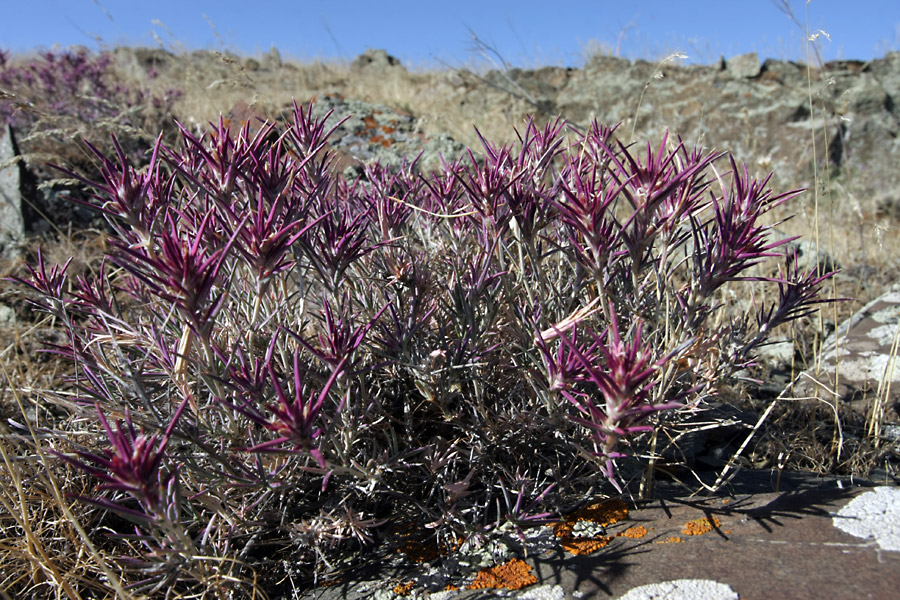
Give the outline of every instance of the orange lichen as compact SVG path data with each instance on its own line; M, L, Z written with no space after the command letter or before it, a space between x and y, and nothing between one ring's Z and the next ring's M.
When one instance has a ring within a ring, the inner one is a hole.
M560 543L564 550L574 555L587 555L608 545L614 538L607 536L600 536L598 537L587 538L567 537L562 539Z
M376 134L369 139L370 142L378 144L385 148L390 147L394 142L390 139Z
M393 534L403 539L397 548L397 552L404 554L408 560L419 564L433 561L440 556L445 556L459 549L463 542L463 538L456 538L452 544L443 543L439 546L433 536L429 536L421 531L415 529L411 524L406 524L394 530Z
M570 537L575 524L580 521L590 521L606 527L626 519L628 515L628 508L626 503L619 499L609 499L582 508L570 515L564 520L554 525L554 534L561 539Z
M603 528L628 518L628 508L626 503L619 499L608 499L582 508L566 517L567 518L553 526L554 534L558 537L563 548L571 554L580 555L589 554L608 545L614 537L605 536L585 537L578 537L573 535L573 531L577 523L581 521L588 521L600 524Z
M498 588L516 590L538 582L537 577L531 573L531 566L520 559L512 559L506 563L494 567L482 569L477 575L474 581L469 585L467 589L479 589Z
M320 579L317 584L319 588L328 588L333 587L344 582L344 577L334 577L330 578Z
M715 528L720 527L721 523L719 519L715 517L710 518L700 518L692 520L686 523L682 529L682 533L686 535L702 535L711 531Z
M431 562L440 556L440 550L434 541L427 541L411 539L406 539L398 549L399 552L405 555L408 560L417 563Z
M642 538L647 535L648 531L645 526L635 526L629 528L624 531L617 534L618 536L631 538L632 539L638 539Z
M658 544L673 543L681 543L684 541L680 538L682 537L674 536L670 536L665 539L665 540L654 542Z
M452 584L447 584L443 590L444 591L458 591L459 589L458 587Z
M410 581L396 585L393 589L394 593L400 596L407 596L411 591L415 583L414 579Z

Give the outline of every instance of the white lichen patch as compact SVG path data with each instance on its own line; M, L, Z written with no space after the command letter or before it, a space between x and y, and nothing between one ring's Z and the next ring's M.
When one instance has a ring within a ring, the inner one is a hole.
M644 585L633 589L619 599L621 600L739 600L739 596L730 586L710 580L682 579L661 583Z
M490 567L507 561L515 557L515 553L503 540L497 539L487 541L483 545L465 544L460 548L460 555L466 558L460 560L459 564L464 567L472 567L481 568Z
M889 305L871 314L871 317L874 321L883 323L896 322L898 318L898 310L896 305L900 303L900 293L896 292L891 292L881 296L878 300L882 303Z
M872 381L879 381L886 374L891 381L900 381L900 359L892 359L888 354L858 353L856 357L844 359L840 362L841 379L857 382ZM833 371L835 367L833 361L823 361L822 371L827 372Z
M883 550L900 551L900 489L891 487L882 486L860 494L833 516L833 523L836 528L857 537L874 540Z
M867 337L875 341L882 346L890 347L892 343L897 329L896 324L891 324L889 325L883 325L873 328L867 333Z
M605 534L605 529L602 524L587 520L580 520L574 524L571 534L572 538L591 538Z
M896 441L900 440L900 426L888 424L889 425L882 425L881 433L882 437L890 441Z

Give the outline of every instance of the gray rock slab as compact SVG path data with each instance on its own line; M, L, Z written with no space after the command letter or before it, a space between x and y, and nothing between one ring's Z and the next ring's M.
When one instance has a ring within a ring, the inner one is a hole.
M613 536L629 528L644 527L647 533L642 537L617 536L607 547L588 555L573 556L559 547L544 549L525 558L537 582L521 589L458 590L429 592L422 586L414 585L406 597L464 600L492 597L558 599L612 599L757 600L772 598L847 600L893 598L900 586L900 554L864 525L880 513L895 514L900 489L890 486L875 487L869 482L818 478L800 473L747 472L741 473L726 494L707 498L670 496L631 507L628 518L606 529ZM392 590L399 582L418 581L422 566L405 570L382 570L376 575L349 574L346 583L305 593L298 597L322 600L401 597ZM694 527L690 524L707 523L707 527ZM843 528L835 523L852 524Z
M20 164L16 161L17 151L11 127L7 124L0 133L0 253L8 256L13 247L25 238L25 224L22 212L22 170Z
M815 397L831 401L835 397L843 405L868 416L880 403L883 408L883 423L900 423L900 359L896 356L898 348L894 347L900 323L900 285L896 285L887 292L869 303L845 322L825 341L818 368L806 371L796 380L790 393L795 397Z

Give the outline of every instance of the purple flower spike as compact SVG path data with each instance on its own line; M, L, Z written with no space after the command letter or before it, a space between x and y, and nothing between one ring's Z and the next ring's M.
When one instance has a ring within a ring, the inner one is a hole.
M160 507L160 492L166 490L176 473L173 469L163 475L160 469L172 431L187 404L185 399L171 418L168 426L161 437L137 432L127 411L124 420L117 421L115 431L110 425L99 405L95 406L98 418L104 429L111 447L101 455L82 451L75 452L84 462L56 453L60 458L103 481L99 488L126 492L140 502L149 515L156 515ZM119 509L118 505L107 503L108 508Z
M168 227L161 232L159 253L151 254L144 248L131 248L115 242L121 252L112 258L115 262L130 272L148 286L162 299L176 306L193 329L204 339L209 335L214 319L224 300L224 292L216 294L219 272L232 245L237 237L237 233L221 248L211 251L204 245L204 235L212 214L207 213L195 232L184 231L184 224L172 217L167 218ZM184 239L192 235L193 239Z
M723 190L723 201L713 197L715 213L713 222L707 227L700 225L694 220L693 230L697 251L695 275L699 285L699 292L702 297L709 297L718 287L729 281L754 279L738 276L741 272L769 257L778 256L772 250L790 242L794 237L774 242L767 241L772 226L758 224L760 217L773 208L798 195L802 190L792 191L773 196L771 190L766 189L771 175L760 182L749 177L746 167L739 169L732 157L732 190Z
M251 447L246 451L253 452L275 451L277 447L287 443L293 445L291 452L307 451L324 469L326 461L320 450L314 447L313 443L320 434L322 429L314 427L325 401L338 377L342 373L346 359L339 361L335 367L330 377L317 396L313 391L306 400L303 395L304 388L300 374L299 353L295 351L293 364L294 368L294 398L289 398L270 363L267 369L278 399L278 405L269 404L265 407L274 414L275 420L259 422L266 428L280 434L278 438ZM252 417L253 413L245 413Z
M671 355L653 362L651 351L643 344L641 324L637 324L632 342L627 343L622 340L619 333L616 315L611 307L612 321L603 336L592 335L597 343L598 357L603 359L605 366L600 366L580 349L575 343L564 336L560 338L579 361L584 371L583 377L597 388L604 402L599 406L593 399L593 395L569 389L562 389L561 393L587 418L573 416L572 420L591 429L600 447L598 455L606 460L606 474L617 489L621 489L614 476L614 458L620 455L615 451L621 439L631 434L653 430L639 423L655 412L680 406L678 402L651 404L649 391L655 384L651 377L657 369L666 363Z
M292 332L287 332L318 358L335 369L346 362L348 366L356 363L352 356L362 343L368 333L380 316L390 305L386 305L367 323L353 328L354 316L349 313L350 300L346 296L341 302L336 315L329 301L325 301L322 313L324 331L318 335L318 347L315 347L301 337Z
M33 300L34 304L51 313L57 313L61 308L67 280L66 271L71 261L71 257L63 266L55 265L48 271L40 248L38 248L37 255L38 264L36 269L27 264L30 275L29 279L14 277L5 278L5 280L17 283L30 289L46 300Z

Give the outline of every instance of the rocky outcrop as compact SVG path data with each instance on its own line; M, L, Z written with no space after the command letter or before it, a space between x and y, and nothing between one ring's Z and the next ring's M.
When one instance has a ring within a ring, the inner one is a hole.
M329 145L341 153L346 159L344 166L353 168L355 162L359 165L376 161L387 167L399 167L404 160L409 161L419 157L417 164L420 171L434 170L440 166L442 158L449 162L459 158L465 147L448 135L426 136L421 130L420 123L415 116L386 106L353 100L347 100L337 96L324 96L317 99L313 107L313 116L321 118L331 111L325 126L329 128L346 118L329 139ZM289 121L289 115L283 114L279 121Z
M855 193L867 195L897 214L899 174L896 158L900 143L900 51L870 62L840 61L825 64L821 69L808 69L803 64L769 59L761 63L755 53L730 58L715 66L679 65L672 62L651 63L606 56L592 57L583 68L554 72L556 85L547 85L548 70L507 72L519 87L533 91L553 106L557 113L576 123L585 124L594 118L608 124L623 123L618 133L625 141L657 139L664 129L679 135L689 144L726 149L761 174L775 170L778 186L809 187L814 181L814 169L821 178L827 165L831 177L851 175L859 186Z
M722 60L722 65L731 77L738 78L752 79L759 76L762 70L758 55L754 52L740 55L726 61Z

